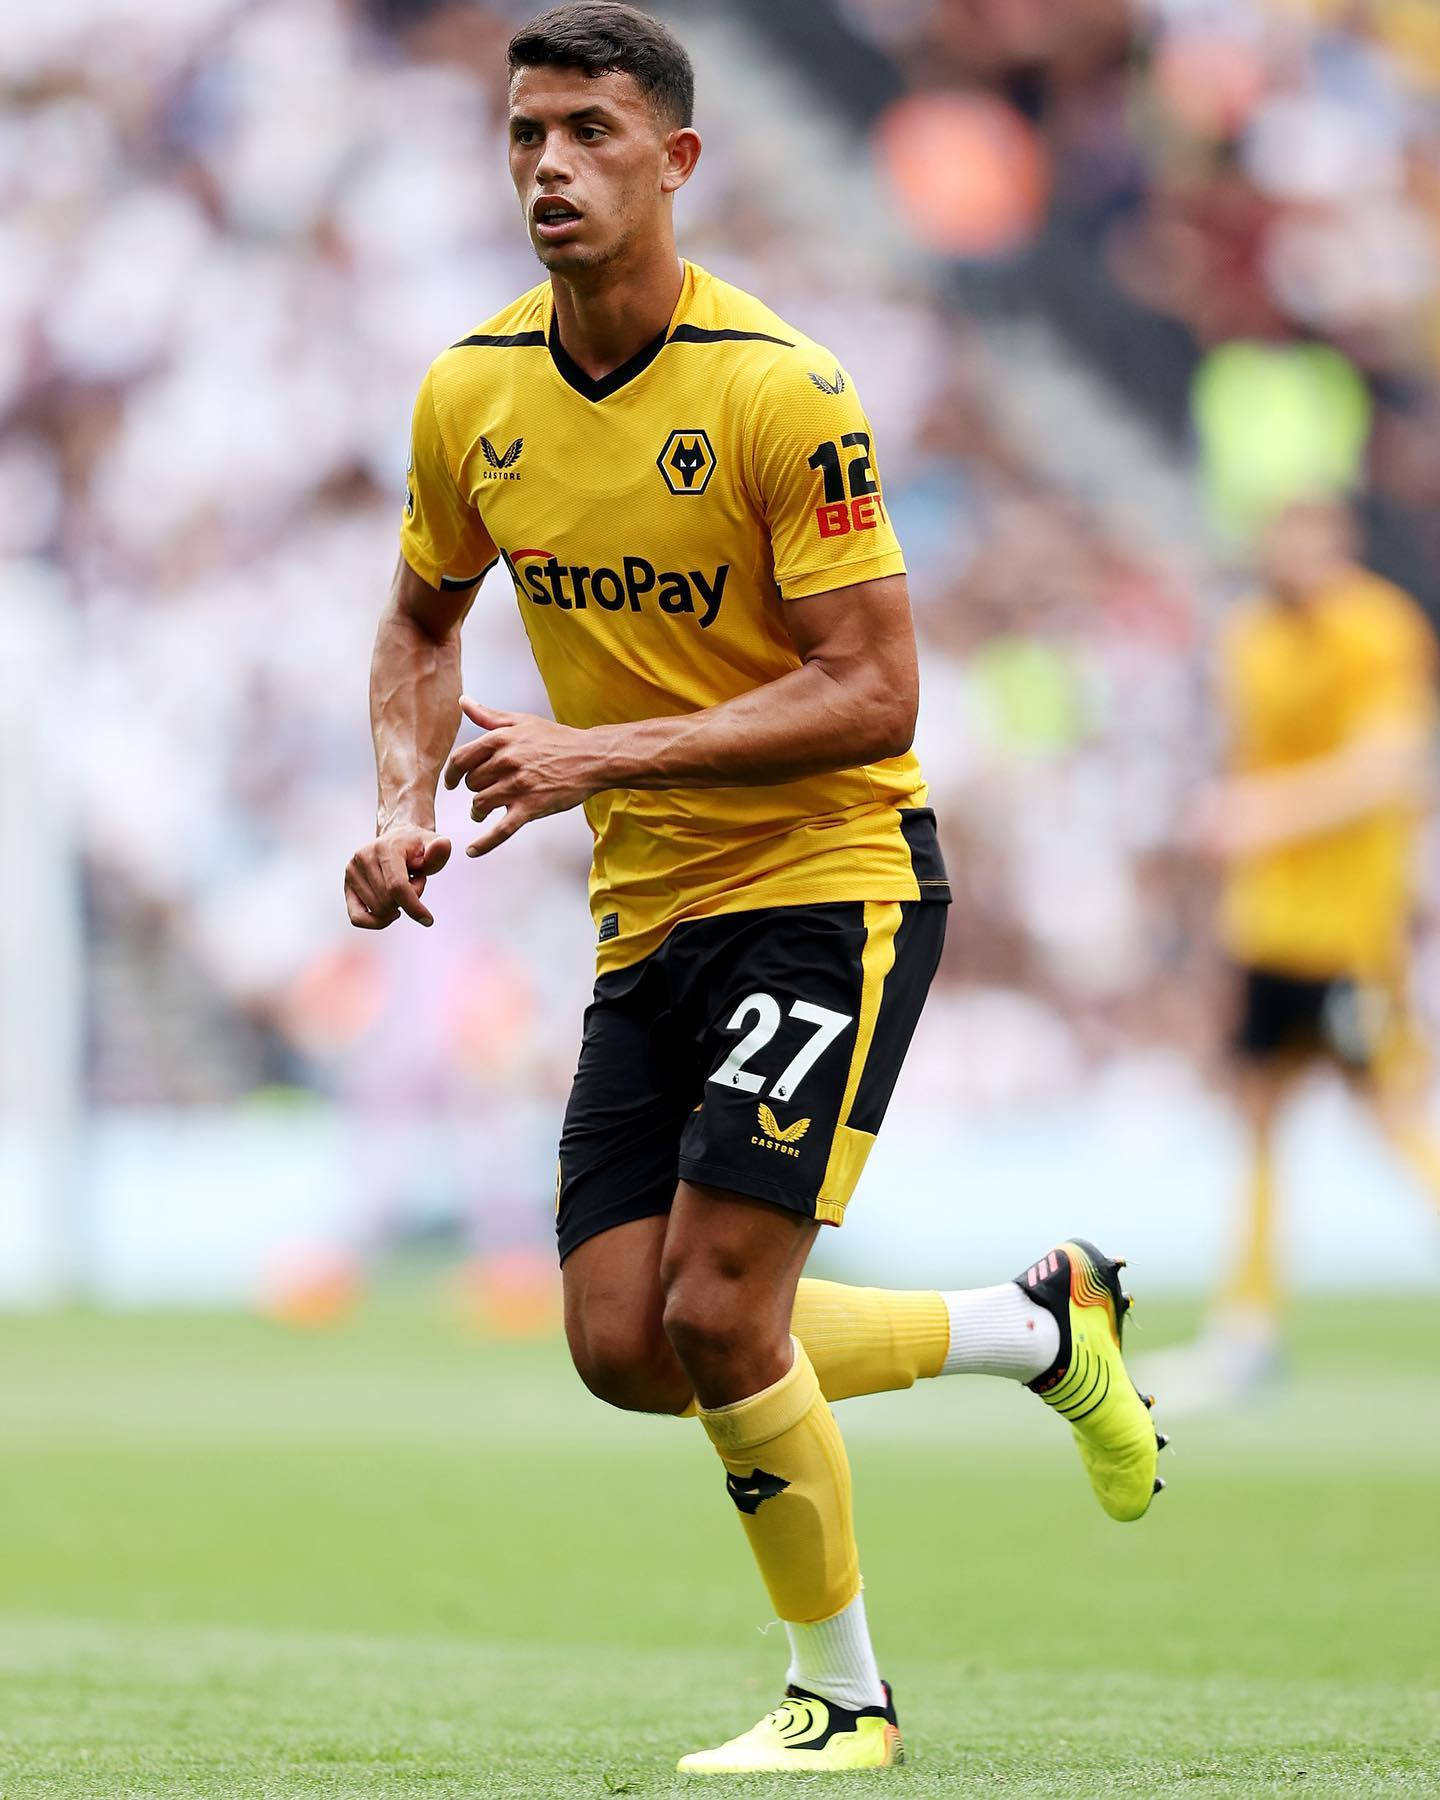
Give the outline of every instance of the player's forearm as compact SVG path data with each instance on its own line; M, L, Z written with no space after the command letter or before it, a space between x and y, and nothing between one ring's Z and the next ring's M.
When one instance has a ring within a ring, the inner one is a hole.
M604 788L659 788L691 786L771 785L837 769L854 767L903 753L913 741L916 703L909 682L883 686L870 674L839 677L814 662L719 705L690 714L598 728Z
M1381 811L1399 807L1418 808L1427 802L1430 784L1425 736L1396 734L1363 739L1331 755L1305 762L1289 769L1234 777L1225 789L1225 810L1231 815L1233 848L1240 854L1279 847L1337 830Z
M377 635L371 666L370 705L377 774L377 830L382 832L397 823L413 823L432 830L435 823L435 796L440 773L460 720L461 664L459 628L436 637L393 605L383 616Z

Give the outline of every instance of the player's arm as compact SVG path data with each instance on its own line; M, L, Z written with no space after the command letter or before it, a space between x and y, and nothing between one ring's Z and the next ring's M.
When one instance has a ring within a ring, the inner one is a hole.
M799 668L721 704L684 715L581 730L535 717L494 711L465 698L461 707L486 735L456 750L445 770L447 788L464 781L473 791L472 817L481 822L503 807L506 814L470 845L466 854L485 855L531 819L570 808L607 789L768 785L900 755L912 744L918 703L918 677L914 636L905 577L896 574L790 603L785 614L801 660Z
M476 590L434 590L400 558L377 632L370 675L370 712L377 773L377 817L374 837L354 854L346 868L345 891L350 922L361 929L381 929L403 913L425 926L434 919L421 900L427 878L443 868L451 853L450 841L436 834L435 798L440 773L459 723L461 676L460 630Z
M643 788L772 784L903 755L913 741L918 705L918 667L906 578L902 573L788 602L785 615L802 667L722 704L692 714L601 728L604 786Z
M1331 832L1389 808L1419 808L1426 804L1432 785L1430 728L1420 719L1378 719L1336 751L1277 770L1231 776L1217 784L1205 800L1201 830L1216 851L1224 857L1244 857Z
M452 851L449 840L436 834L435 797L440 774L460 719L461 627L495 551L481 521L455 483L437 420L431 374L426 377L415 410L401 555L376 636L370 675L370 713L377 773L377 816L374 836L352 856L345 872L346 905L351 923L360 929L383 929L403 913L424 926L434 922L421 898L428 878L444 867Z
M1238 766L1209 790L1200 809L1197 832L1203 844L1223 858L1242 858L1319 836L1392 808L1419 809L1428 803L1433 785L1432 760L1435 723L1434 654L1426 626L1413 631L1391 626L1358 656L1348 700L1345 739L1336 750L1279 768L1245 769L1246 706L1232 671L1226 669L1226 709L1235 738L1233 752Z

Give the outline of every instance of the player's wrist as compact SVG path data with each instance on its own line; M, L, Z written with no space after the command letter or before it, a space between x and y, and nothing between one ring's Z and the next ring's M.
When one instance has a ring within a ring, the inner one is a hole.
M408 796L388 802L382 800L377 807L376 837L385 836L397 831L411 829L433 834L437 828L436 813L433 798L427 801L417 796Z
M634 784L643 766L637 753L634 728L627 725L594 726L587 731L594 763L593 793Z

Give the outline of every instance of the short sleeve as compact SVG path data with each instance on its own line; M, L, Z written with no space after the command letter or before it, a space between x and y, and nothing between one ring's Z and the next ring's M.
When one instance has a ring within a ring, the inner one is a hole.
M1355 604L1350 622L1349 671L1340 709L1344 735L1352 738L1390 730L1434 729L1436 708L1435 691L1436 662L1434 634L1418 608L1404 593L1372 580L1361 604Z
M414 410L401 541L402 554L411 568L432 586L468 586L493 562L496 552L477 510L456 484L436 413L433 368L423 380Z
M872 430L848 375L820 352L813 370L804 358L791 359L768 372L752 403L749 424L749 460L752 478L771 541L776 583L784 599L797 599L906 571L883 497Z

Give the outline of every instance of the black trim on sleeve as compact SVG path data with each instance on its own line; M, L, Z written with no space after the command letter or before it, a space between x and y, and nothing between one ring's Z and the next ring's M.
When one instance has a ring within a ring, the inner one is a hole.
M476 346L508 348L521 347L545 347L546 341L544 333L539 331L527 331L513 334L474 334L466 337L450 347L455 348Z
M558 330L558 320L552 317L548 339L548 347L557 371L570 387L592 402L604 400L636 377L657 357L667 340L664 330L623 364L597 380L588 375L572 358L561 343Z
M751 341L767 342L788 348L795 348L794 343L764 333L726 328L704 328L689 324L681 324L671 333L670 342L701 343Z
M440 591L463 591L479 584L497 564L500 560L498 556L488 562L477 575L466 578L455 578L448 576L442 576L439 585Z

